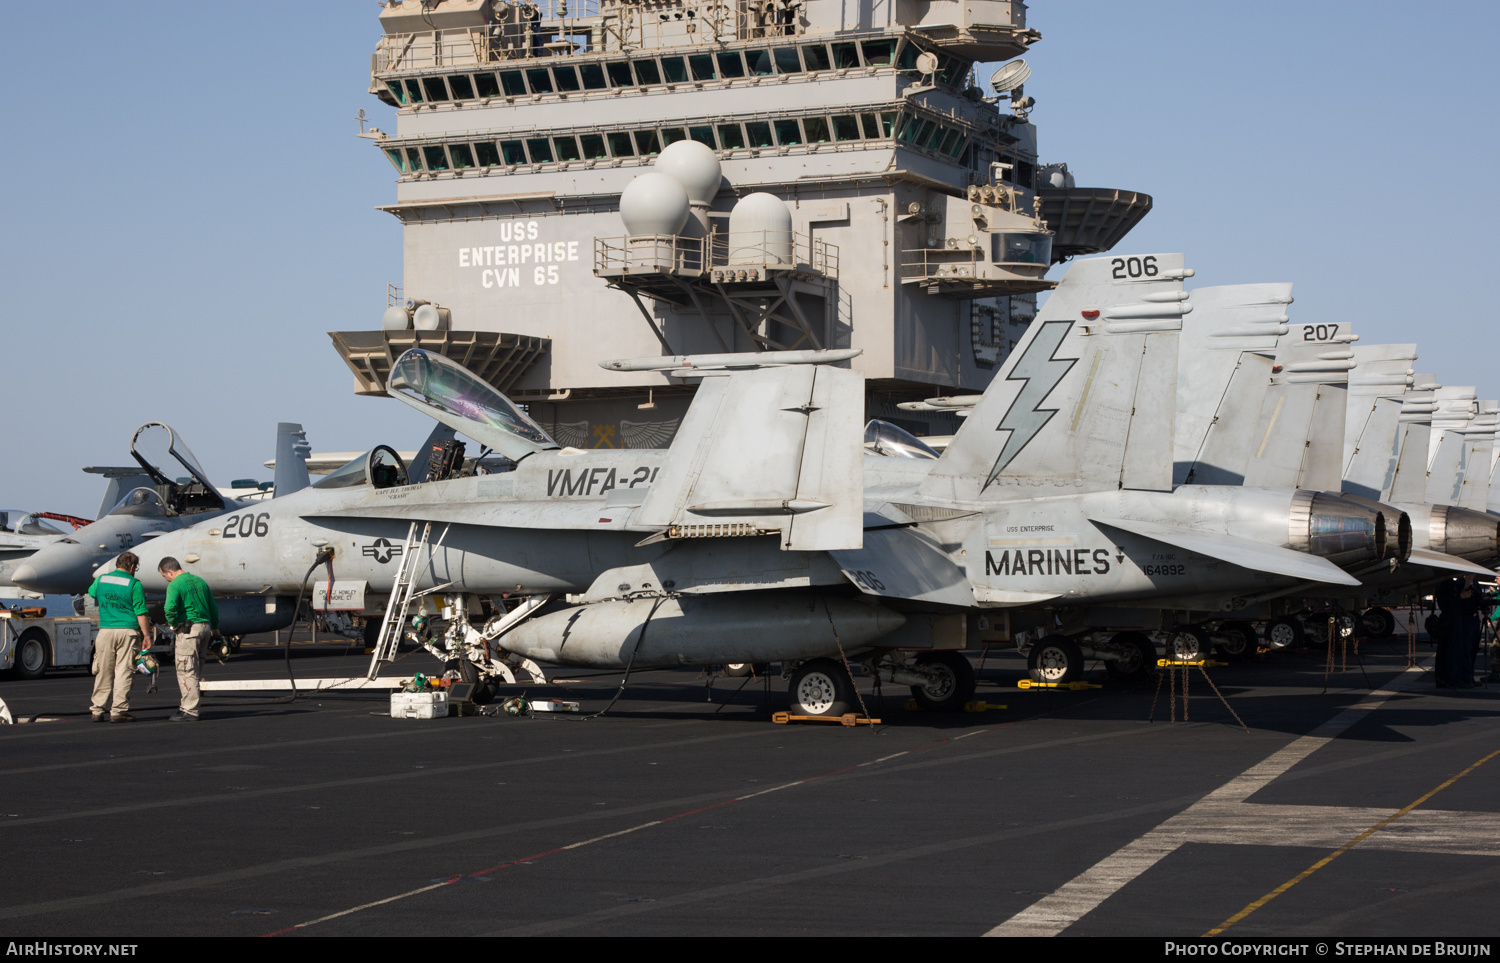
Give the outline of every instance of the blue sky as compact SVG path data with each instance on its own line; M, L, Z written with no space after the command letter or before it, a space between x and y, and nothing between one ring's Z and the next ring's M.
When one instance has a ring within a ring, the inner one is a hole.
M9 145L9 196L0 245L10 398L0 504L93 515L103 488L81 466L123 463L130 431L149 419L177 426L216 480L266 476L277 420L302 421L316 450L416 446L428 428L424 418L393 401L359 399L325 332L375 326L389 281L400 281L400 228L374 206L394 199L393 172L368 142L355 138L357 110L392 130L392 113L367 93L369 57L379 33L374 2L97 5L71 26L46 4L11 8L8 60L10 96L0 106ZM1121 249L1186 252L1199 284L1294 280L1294 321L1353 321L1365 342L1417 340L1425 369L1494 397L1497 345L1488 293L1497 250L1496 109L1488 69L1500 11L1483 4L1114 2L1035 0L1028 19L1045 37L1029 56L1043 162L1069 161L1081 183L1150 192L1156 206Z

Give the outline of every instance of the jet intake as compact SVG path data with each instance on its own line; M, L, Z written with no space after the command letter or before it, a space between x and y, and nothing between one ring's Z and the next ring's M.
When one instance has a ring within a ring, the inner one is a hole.
M847 655L904 625L905 617L882 606L854 599L799 592L752 592L727 595L689 596L608 601L575 606L525 622L498 640L506 650L534 660L578 667L620 669L632 663L635 668L794 660L839 654L840 644Z
M1429 527L1429 546L1435 551L1483 564L1500 559L1500 518L1487 513L1451 506L1438 505L1431 508Z
M1339 565L1357 564L1386 558L1387 546L1386 519L1382 512L1333 493L1298 490L1293 495L1289 516L1288 538L1290 546L1294 549L1325 558Z

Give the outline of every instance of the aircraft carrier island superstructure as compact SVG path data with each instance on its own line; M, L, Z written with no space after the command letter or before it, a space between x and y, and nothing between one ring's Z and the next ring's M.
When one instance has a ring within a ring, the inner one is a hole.
M381 329L331 333L362 394L382 395L392 359L416 344L458 359L521 403L561 442L579 447L653 447L669 441L694 389L693 382L641 363L607 371L601 361L708 353L855 348L862 352L848 363L867 376L867 412L923 434L949 434L958 422L949 410L898 411L895 404L980 391L1032 315L1050 263L1111 248L1150 208L1150 197L1126 190L1076 187L1066 164L1040 165L1022 54L1038 37L1015 0L541 0L399 0L379 13L384 32L372 57L372 93L397 108L396 132L366 131L398 175L395 203L382 207L403 222L404 278L391 288ZM974 85L974 64L999 61L991 95Z

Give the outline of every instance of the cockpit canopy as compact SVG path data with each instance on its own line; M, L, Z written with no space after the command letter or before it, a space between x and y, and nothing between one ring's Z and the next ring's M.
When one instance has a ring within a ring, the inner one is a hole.
M936 459L940 457L935 450L910 433L891 423L876 419L867 423L864 435L864 443L867 449L884 456L920 459Z
M408 475L406 467L399 454L387 446L378 446L342 466L313 484L314 489L339 489L356 487L368 484L378 489L408 485Z
M150 518L167 516L168 512L158 492L149 488L136 488L129 492L114 505L107 515L117 515Z
M534 452L560 448L558 444L522 410L491 385L463 367L439 354L414 347L403 353L394 363L387 384L387 393L412 407L472 438L509 459L517 461Z
M227 506L186 444L171 428L163 423L151 422L138 428L131 442L131 454L156 484L166 514L188 514L224 510ZM179 470L186 470L189 477L176 476Z
M15 510L0 510L0 533L5 533L35 536L49 536L66 534L65 530L57 527L32 513Z

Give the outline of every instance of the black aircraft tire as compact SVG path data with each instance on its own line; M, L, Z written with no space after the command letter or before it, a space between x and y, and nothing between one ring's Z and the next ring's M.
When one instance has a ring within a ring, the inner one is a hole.
M1123 632L1117 634L1110 640L1112 644L1125 650L1121 659L1112 659L1105 662L1106 672L1115 679L1139 681L1148 678L1156 668L1158 655L1154 644L1144 632Z
M803 663L792 673L789 683L790 711L796 715L823 716L841 716L848 712L855 699L853 682L840 662L829 658L817 658Z
M1280 617L1269 621L1263 632L1263 637L1268 647L1275 650L1295 648L1304 642L1304 631L1301 621L1293 617Z
M14 667L21 678L28 679L37 679L43 676L50 664L50 645L47 635L41 629L33 628L22 634L16 645L14 656Z
M1048 635L1032 646L1027 658L1028 671L1032 681L1064 684L1078 680L1083 671L1084 661L1080 648L1072 639L1062 635Z
M1360 616L1360 626L1366 638L1377 640L1383 640L1391 638L1394 634L1396 629L1396 621L1392 613L1381 607L1373 607L1364 611Z
M1225 640L1217 644L1217 651L1229 660L1238 662L1253 661L1258 657L1259 637L1252 624L1247 622L1230 622L1221 626L1220 634L1224 636Z
M750 675L752 671L752 664L748 663L734 663L723 665L723 674L727 677L744 677Z
M934 712L958 712L973 696L976 686L974 671L970 661L957 651L941 651L917 655L915 664L939 670L943 681L933 686L914 685L910 687L913 697L922 710Z
M1168 631L1165 649L1166 658L1176 661L1194 662L1209 658L1212 648L1211 641L1206 631L1195 625L1179 626Z

